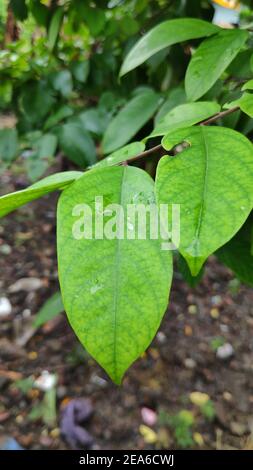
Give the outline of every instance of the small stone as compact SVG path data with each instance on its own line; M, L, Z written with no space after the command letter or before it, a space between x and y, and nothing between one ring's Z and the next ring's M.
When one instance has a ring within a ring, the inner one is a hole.
M195 360L191 358L186 358L184 362L185 367L188 369L194 369L196 366L197 365Z
M189 325L185 325L184 332L185 336L192 336L193 332L192 327Z
M198 310L196 305L193 304L188 306L188 310L189 314L193 315L197 314L197 312Z
M220 324L220 329L222 333L228 333L229 331L229 330L228 326L224 324Z
M217 350L216 354L217 358L224 360L228 359L234 355L234 350L233 346L229 343L225 343L224 345L220 346Z
M216 308L212 308L210 311L210 316L214 319L220 318L219 317L219 310Z
M16 416L15 420L17 424L22 424L24 420L24 417L21 415L17 415L19 416Z
M232 421L230 425L231 432L236 435L239 436L243 436L247 431L248 430L246 425L242 423Z
M44 286L44 282L40 279L32 277L28 278L22 278L20 279L10 286L9 291L11 293L16 293L21 291L32 292L41 288Z
M36 360L38 356L37 352L33 351L29 352L27 356L28 358L28 359L32 360Z
M40 390L45 392L50 390L55 387L56 383L56 377L54 374L50 374L47 370L43 371L41 375L35 380L34 385L36 387Z
M155 425L157 421L157 413L153 410L147 407L143 407L141 410L141 414L142 418L143 421L146 425L151 427Z
M56 429L52 429L50 433L50 436L55 439L59 437L60 435L60 429L58 428L54 428Z
M223 396L224 400L228 402L231 402L233 399L233 397L231 393L227 391L224 391Z
M12 311L12 307L10 302L8 298L4 297L3 297L1 298L0 299L0 318L2 315L2 317L10 315Z
M5 255L9 255L12 251L11 247L7 244L2 244L4 245L0 245L0 253L4 254Z
M160 344L164 344L167 340L167 338L165 334L161 331L158 332L156 337L158 341Z
M99 386L97 387L103 388L107 386L108 384L108 382L104 379L96 374L92 374L91 379L90 377L90 382L94 385Z
M211 297L211 302L213 306L218 306L222 303L222 299L220 295L216 295Z

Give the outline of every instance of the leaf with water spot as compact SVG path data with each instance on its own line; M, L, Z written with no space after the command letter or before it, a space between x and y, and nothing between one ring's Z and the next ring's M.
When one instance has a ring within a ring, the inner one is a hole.
M236 56L244 45L248 37L247 31L235 29L233 30L223 30L213 37L205 39L200 45L192 57L187 70L185 78L185 83L186 95L190 101L196 101L201 97L212 87Z
M134 167L111 167L91 170L85 174L60 196L57 214L57 237L59 276L63 301L70 323L82 344L107 372L116 383L120 383L123 375L128 367L145 351L156 333L167 305L172 274L171 252L161 250L161 238L153 239L149 236L150 226L147 222L147 239L130 239L125 235L134 236L138 227L126 212L128 204L135 205L141 203L148 211L154 203L154 182L146 172ZM110 239L95 233L95 218L99 222L99 217L103 217L102 228L107 233L109 223L114 227L114 236ZM83 204L87 204L92 212L92 221L85 220ZM123 211L123 223L118 227L115 223L116 210ZM103 197L103 207L95 207L95 199L98 195ZM113 209L111 204L121 205ZM86 231L92 227L92 234ZM115 233L118 228L118 239ZM120 232L123 226L124 233Z
M186 260L193 276L197 275L207 257L233 237L243 224L253 207L253 147L250 141L238 132L227 128L199 126L192 128L188 128L176 131L164 137L162 143L165 149L169 150L178 144L184 142L189 145L174 158L166 156L161 159L158 166L156 182L156 190L158 203L180 204L180 241L179 250Z

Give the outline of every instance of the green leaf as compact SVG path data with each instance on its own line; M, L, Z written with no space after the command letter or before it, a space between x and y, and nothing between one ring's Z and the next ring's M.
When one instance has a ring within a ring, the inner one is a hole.
M49 26L48 35L48 45L51 52L54 48L56 44L57 40L61 27L63 19L64 14L64 10L63 7L58 7L55 12L52 18Z
M54 134L47 133L42 136L36 143L37 151L38 158L44 158L53 157L55 154L57 146L57 138Z
M73 87L73 85L72 76L69 70L62 70L52 74L51 79L54 90L60 93L63 97L67 98L71 95Z
M184 89L180 86L178 86L170 91L167 98L162 105L157 114L155 117L155 125L170 111L177 106L178 106L185 103L186 101L186 95Z
M176 131L163 138L162 144L167 151L184 141L189 146L174 158L166 156L160 160L157 171L156 190L159 203L180 204L180 239L179 250L186 260L193 276L197 275L208 256L233 237L245 221L253 206L253 147L250 141L238 132L227 128L199 126ZM171 215L169 210L169 218L171 221Z
M129 52L124 61L120 71L120 76L124 75L144 62L159 51L169 46L192 39L208 36L216 33L220 28L212 24L199 19L189 18L184 18L182 19L175 19L166 21L156 26L152 29L139 40Z
M230 268L241 281L248 285L253 286L253 258L251 250L252 222L253 221L249 219L246 223L236 235L226 244L222 247L215 253L220 261Z
M51 296L44 304L36 315L34 320L33 325L36 329L40 327L57 316L62 312L64 311L64 307L62 302L61 293L57 292Z
M46 121L44 126L45 130L46 130L54 126L63 120L73 115L73 110L70 106L66 105L63 105L55 111L54 114L50 115Z
M22 21L23 21L27 18L28 14L28 11L25 0L10 0L10 7L14 14L16 18Z
M154 183L147 173L135 167L103 168L89 171L62 194L59 200L57 215L57 237L59 276L63 301L70 323L82 344L107 372L114 381L119 384L127 368L141 355L151 342L159 326L167 305L172 273L171 252L161 250L161 240L150 239L148 227L147 239L129 239L125 236L111 239L104 237L85 238L77 239L73 237L72 231L75 220L72 214L73 209L85 203L89 205L95 219L95 213L102 214L105 208L109 209L109 204L120 204L124 211L125 222L124 226L125 232L132 229L126 215L127 204L137 204L139 196L143 205L149 207L154 199ZM102 213L94 207L96 196L104 196ZM102 223L104 227L114 219L106 215ZM112 216L116 215L112 209ZM82 225L82 213L80 219ZM131 234L136 235L135 231Z
M87 24L92 36L95 37L99 35L104 28L106 22L106 18L105 13L104 11L96 7L97 8L90 7L86 5L85 6L83 2L81 10L84 20Z
M241 90L242 88L242 91L249 90L253 90L253 79L252 79L248 81L242 86Z
M47 177L37 182L26 189L5 195L0 198L0 217L4 216L27 203L31 201L39 198L44 195L56 190L61 190L65 188L78 178L84 174L82 172L74 171L68 171L54 174Z
M102 145L104 153L110 153L126 144L144 125L154 114L159 104L160 98L154 91L147 91L146 92L139 94L127 103L113 119L110 123L104 135Z
M213 37L205 39L200 45L194 54L188 66L185 78L185 87L187 96L190 101L196 101L208 91L215 83L228 66L236 56L245 43L248 37L248 32L241 30L234 29L232 30L223 30Z
M71 70L73 75L75 79L81 83L85 83L88 77L90 68L90 65L88 60L85 60L81 61L75 61L70 64Z
M220 105L214 102L206 102L201 102L181 104L170 111L159 121L157 123L155 128L152 132L149 137L150 138L158 136L162 136L168 133L177 129L191 126L208 118L214 115L220 111Z
M84 130L81 124L68 123L63 125L60 129L59 136L60 146L62 150L69 159L81 167L85 167L94 164L96 161L96 149L93 141L91 137L88 132Z
M0 129L0 162L9 163L17 156L18 148L18 137L16 129L11 129L5 128L7 129Z
M79 114L78 118L81 122L84 129L90 132L96 136L101 136L105 130L105 124L102 114L99 109L100 108L91 108Z
M25 113L27 119L31 122L37 124L41 120L48 114L52 107L55 102L55 98L51 89L46 82L42 81L36 81L28 83L24 88L21 95L21 103Z
M253 94L245 92L239 99L229 103L224 106L226 108L230 109L237 106L246 114L250 117L252 118L253 116Z
M48 7L45 5L41 3L36 0L32 0L29 5L31 12L37 23L38 24L42 26L46 27L47 25L48 20L50 11Z
M197 276L192 276L192 275L189 269L188 265L183 257L178 252L177 262L177 266L184 280L191 288L195 288L198 285L202 278L204 274L204 269L203 266Z
M133 142L117 150L105 158L94 165L94 167L103 167L116 165L125 161L137 155L145 150L145 144L142 142Z

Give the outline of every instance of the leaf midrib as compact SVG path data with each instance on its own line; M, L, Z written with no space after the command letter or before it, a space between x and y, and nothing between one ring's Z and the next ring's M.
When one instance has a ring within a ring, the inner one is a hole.
M205 164L204 175L202 191L202 200L198 216L198 222L195 234L195 239L198 240L200 239L201 230L202 226L205 204L207 189L207 183L208 167L209 169L208 163L208 159L209 155L208 148L206 141L203 127L200 126L201 130L201 133L203 141L205 160ZM198 255L197 248L196 246L195 253L195 257L199 256Z
M114 290L113 311L113 361L115 377L118 377L117 369L116 354L117 331L117 321L118 299L118 292L119 284L120 264L119 259L120 261L121 247L121 239L116 237L116 252L115 256L116 260L115 271L115 286ZM125 199L124 182L127 168L123 167L122 179L121 182L120 205L121 206Z

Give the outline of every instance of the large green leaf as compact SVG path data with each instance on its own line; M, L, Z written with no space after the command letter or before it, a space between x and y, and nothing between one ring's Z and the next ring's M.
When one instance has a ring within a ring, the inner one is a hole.
M248 37L248 33L246 31L234 29L236 30L223 30L213 37L205 39L200 45L192 58L187 69L185 80L185 87L188 100L195 101L205 94L215 83L228 66L236 56L245 43Z
M237 277L243 282L253 287L253 255L251 251L252 223L252 219L249 219L246 223L236 235L226 244L217 251L216 254L219 259L234 272Z
M44 178L26 189L5 195L0 198L0 217L4 216L25 204L42 196L56 190L61 190L65 188L78 178L84 174L82 172L74 171L67 172L57 173Z
M154 114L158 106L160 98L154 91L146 91L136 96L126 104L111 122L105 132L102 145L105 153L110 153L122 146L124 146L144 125Z
M103 224L105 229L108 223L112 223L115 230L115 210L108 216L109 204L120 204L124 212L123 228L136 236L136 231L130 223L126 213L127 205L140 203L148 207L154 200L154 183L147 173L136 167L117 167L92 170L86 174L70 188L63 192L59 200L57 216L57 235L59 276L64 305L70 322L79 339L88 351L99 363L116 383L120 383L124 373L131 363L137 359L149 345L158 328L167 305L172 273L171 252L161 250L161 240L149 238L149 226L147 230L147 239L130 239L126 237L110 239L103 237L84 238L77 239L73 237L75 223L83 225L83 217L82 204L88 204L93 214L92 228L94 229L95 209L97 215L104 214ZM103 196L103 208L95 208L95 200L96 196ZM76 208L77 219L73 218L72 211Z
M181 104L170 111L159 121L157 123L154 130L152 132L149 137L162 136L172 131L177 129L191 126L208 118L220 111L220 105L214 102L206 102L202 102Z
M136 156L145 150L145 144L142 142L140 142L136 141L138 142L133 142L117 150L102 160L95 164L95 167L103 167L117 165L135 156Z
M8 163L10 162L16 157L18 149L18 137L16 129L11 129L5 128L7 129L0 129L0 162Z
M85 167L94 164L96 160L96 150L95 145L89 133L85 130L81 124L76 123L68 123L61 126L59 134L59 138L60 146L65 155L72 161L81 167Z
M120 71L120 76L122 76L131 70L135 68L144 62L150 57L163 49L174 44L186 41L191 39L209 36L216 33L219 29L217 26L199 19L189 18L185 18L181 19L175 19L166 21L156 26L141 38L129 52L124 61Z
M245 221L253 206L253 146L247 138L237 132L227 128L200 126L176 131L163 138L162 142L165 149L169 150L179 143L185 142L189 146L174 158L166 156L160 160L157 171L156 190L159 203L180 204L180 240L179 251L187 261L193 275L197 275L208 256L233 237ZM171 212L169 207L169 217L171 222Z

